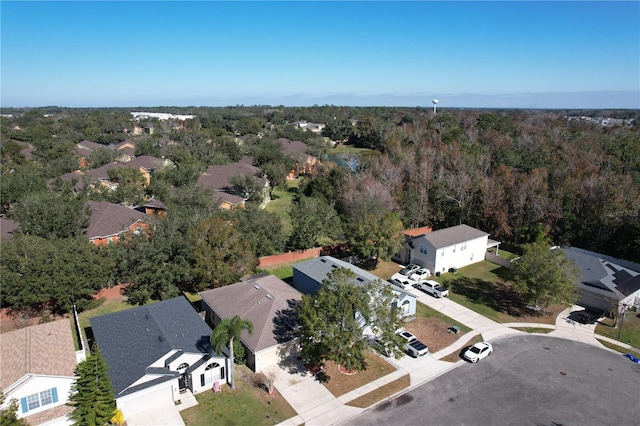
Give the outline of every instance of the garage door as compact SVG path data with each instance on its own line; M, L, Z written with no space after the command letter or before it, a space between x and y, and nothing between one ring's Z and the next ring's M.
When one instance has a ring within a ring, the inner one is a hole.
M118 399L118 406L123 413L126 419L134 416L137 414L158 408L158 407L167 406L175 407L173 400L172 388L170 383L167 383L164 387L157 388L139 391L132 395Z

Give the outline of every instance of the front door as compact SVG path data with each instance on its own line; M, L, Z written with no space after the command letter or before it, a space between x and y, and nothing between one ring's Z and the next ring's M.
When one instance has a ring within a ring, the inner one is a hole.
M179 390L182 390L187 389L188 385L187 373L183 373L179 378Z

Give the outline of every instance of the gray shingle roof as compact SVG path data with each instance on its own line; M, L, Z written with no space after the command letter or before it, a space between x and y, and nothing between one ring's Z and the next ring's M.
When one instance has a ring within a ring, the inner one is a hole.
M301 300L302 296L299 291L275 276L269 275L206 291L200 293L203 301L223 320L237 315L252 322L255 330L251 336L244 330L242 334L242 340L246 346L254 352L268 348L289 340L293 337L283 321L287 320L290 324L295 321L292 309L294 304Z
M254 176L256 180L262 185L265 185L265 180L256 176L259 173L260 169L242 161L221 166L210 166L199 178L197 183L201 186L216 191L233 191L233 186L230 182L230 180L233 176L240 175L245 175Z
M117 395L121 395L126 388L145 375L147 367L172 350L182 350L187 352L208 354L211 347L209 340L212 331L183 296L155 303L97 317L90 320L94 337L107 362L110 377Z
M361 286L369 282L382 279L356 266L330 256L322 256L302 262L293 265L293 268L298 270L319 283L326 279L329 273L338 268L345 268L351 270L355 275L354 284ZM414 297L412 294L400 289L393 288L393 292Z
M84 233L90 239L101 237L106 237L116 235L125 230L137 221L144 221L147 216L139 211L115 204L106 202L101 202L89 201L85 204L91 209L91 215L89 219L89 224Z
M451 246L460 243L487 236L489 235L488 233L464 224L442 229L428 233L423 236L433 247L437 249Z

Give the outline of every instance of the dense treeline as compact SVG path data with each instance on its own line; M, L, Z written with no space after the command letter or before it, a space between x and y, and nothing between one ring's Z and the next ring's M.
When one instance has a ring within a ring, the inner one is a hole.
M216 285L227 285L256 268L256 257L328 242L347 241L357 258L388 258L398 247L398 230L430 224L435 228L464 223L483 229L500 241L521 244L547 238L558 244L569 244L636 261L640 260L640 137L637 111L522 111L442 110L435 114L426 108L356 108L329 106L299 108L238 106L225 108L138 108L148 111L194 114L196 118L177 128L174 122L150 119L134 124L127 109L81 109L45 108L3 111L1 144L0 212L21 223L22 237L2 241L3 304L19 308L47 304L59 311L98 288L127 281L130 300L138 303L170 297L180 290L196 291ZM194 184L207 166L227 164L249 154L276 188L283 185L290 165L276 140L281 137L303 141L322 162L315 175L305 177L295 192L291 212L269 212L250 202L247 209L228 212L218 211L211 195ZM72 148L85 139L106 145L104 150L96 150L90 161L93 168L114 160L108 146L129 138L136 142L136 154L169 158L177 167L156 171L149 187L124 176L117 191L85 191L75 195L68 184L49 180L79 168ZM76 243L88 219L82 205L86 199L103 200L130 205L153 196L166 202L170 216L154 224L146 235L135 238L128 243L97 252ZM69 293L54 289L68 280L45 280L50 268L63 271L84 268L80 255L101 267L74 273L73 278L87 283L69 285ZM293 124L302 121L326 124L321 135L300 129ZM327 140L355 147L336 157ZM154 134L132 135L133 125L154 127ZM602 125L603 118L624 119ZM28 160L23 149L31 149L33 159ZM43 263L39 268L29 266L30 262ZM353 166L350 170L330 160ZM31 288L26 276L39 288Z

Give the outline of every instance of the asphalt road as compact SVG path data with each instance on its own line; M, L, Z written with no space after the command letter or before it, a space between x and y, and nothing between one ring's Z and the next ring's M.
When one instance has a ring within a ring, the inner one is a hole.
M640 366L621 355L582 343L543 336L527 335L502 339L493 343L493 354L476 364L467 363L407 393L374 408L347 422L350 425L526 425L617 425L640 425Z

